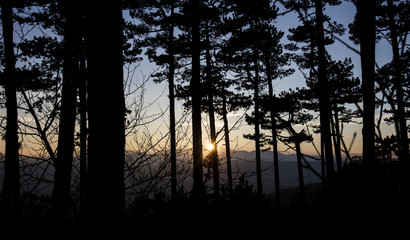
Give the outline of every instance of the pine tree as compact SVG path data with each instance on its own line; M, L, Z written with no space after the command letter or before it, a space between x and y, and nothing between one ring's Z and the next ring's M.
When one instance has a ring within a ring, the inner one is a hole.
M71 176L73 160L74 146L74 131L76 116L77 88L79 79L79 66L81 46L81 23L82 19L81 12L77 10L82 7L80 1L64 1L65 17L64 42L63 84L59 127L58 152L55 166L55 170L53 196L53 209L56 219L64 224L68 217L68 211L71 199Z
M155 32L153 36L147 36L141 43L141 45L146 45L148 48L146 53L151 61L155 62L158 66L166 66L166 70L154 74L154 81L159 83L166 79L168 81L169 101L170 154L171 171L170 175L171 181L171 198L175 201L177 192L177 169L176 140L175 91L175 76L176 68L178 68L177 57L178 59L177 52L178 51L174 32L178 24L177 19L179 14L174 12L178 9L180 3L173 0L167 0L163 1L150 1L139 3L143 6L130 6L131 10L131 16L135 17L142 20L144 26L137 26L137 31L139 27L141 32ZM157 53L161 49L165 49L165 53Z
M271 6L269 1L259 1L251 3L248 1L238 1L232 4L232 16L226 18L232 30L232 35L229 40L226 52L229 52L232 58L230 62L231 70L236 73L241 82L243 89L249 90L253 90L253 115L248 117L255 127L255 132L251 135L244 135L255 141L257 188L258 195L261 200L263 193L262 185L260 148L263 143L261 143L260 122L261 118L260 109L260 91L266 80L263 76L263 69L262 67L264 62L263 53L264 52L263 41L269 36L265 30L270 28L271 21L275 16L275 9Z
M325 54L325 43L323 27L323 23L324 19L323 12L322 0L316 0L315 3L316 26L317 42L318 65L317 69L318 75L319 92L318 96L319 100L320 124L321 141L322 157L324 157L326 162L326 173L329 178L332 175L334 170L333 155L331 140L330 123L330 98L328 90L329 86L326 74L326 66L327 64Z
M202 147L201 102L202 101L200 71L200 54L201 50L200 35L200 27L201 17L200 6L201 0L193 0L191 3L191 27L192 31L191 36L192 75L189 88L190 88L190 94L192 102L192 120L193 142L192 140L193 148L193 177L194 181L193 185L192 194L193 198L197 201L202 201L204 196L203 171L202 160L203 162Z
M13 1L9 0L1 1L1 12L3 32L5 61L4 78L4 84L6 99L6 110L7 118L6 133L5 166L1 209L3 213L5 223L9 224L14 224L19 219L20 211L20 179L19 156L18 149L19 151L18 132L18 123L17 119L18 115L17 110L17 100L16 93L17 89L16 85L15 64L15 59L13 37Z
M296 91L290 90L287 92L281 92L275 101L275 105L277 110L277 116L280 129L284 129L288 132L288 136L280 136L279 139L286 144L290 143L294 144L297 157L298 179L299 183L300 201L303 207L306 202L306 196L304 186L304 181L301 145L302 142L310 142L314 140L311 135L306 133L305 128L298 132L294 129L293 125L299 124L304 125L313 119L312 115L306 110L304 105L307 99L307 96L311 95L311 91L306 89L297 89Z
M110 1L102 2L90 0L86 4L86 36L88 76L88 112L89 126L88 149L88 201L87 205L89 218L96 227L106 230L109 225L121 226L123 219L125 199L124 192L124 163L125 133L124 128L125 106L123 83L123 61L122 48L123 44L122 11L122 1ZM108 107L110 111L106 112Z
M376 37L375 30L375 17L376 3L361 0L357 0L356 4L357 8L357 17L359 30L360 48L361 58L362 80L363 110L363 160L366 165L373 165L376 163L375 154L375 126L374 128L375 120L375 46Z

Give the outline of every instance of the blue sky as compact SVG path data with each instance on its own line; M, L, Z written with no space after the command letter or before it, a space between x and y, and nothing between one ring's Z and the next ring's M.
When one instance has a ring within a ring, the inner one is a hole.
M166 82L159 84L154 83L150 79L132 96L128 98L129 101L142 94L144 98L143 105L143 114L149 117L147 121L152 120L149 116L164 112L164 116L150 123L148 127L152 133L156 132L156 138L159 138L168 132L168 115L167 111L168 103L168 92ZM353 21L355 15L356 9L352 2L343 1L341 5L332 7L326 6L325 14L331 16L332 20L342 24L347 28L347 25ZM360 62L360 58L358 54L336 41L333 45L327 46L326 50L331 54L333 59L342 60L349 56L355 66L354 73L357 77L361 77ZM242 150L252 151L254 148L254 143L241 137L245 133L253 133L253 126L248 126L243 122L238 129L231 133L232 144ZM293 88L300 87L305 85L305 80L297 69L294 74L286 78L276 81L274 91L277 93ZM148 78L149 74L158 67L148 61L144 60L138 65L131 67L136 67L133 77L134 84L139 85ZM278 17L276 27L285 33L283 40L283 44L287 42L286 34L289 28L294 27L300 24L295 13L290 13L286 15ZM376 57L377 63L381 66L387 62L391 61L392 56L391 51L391 47L384 39L376 45ZM349 124L345 129L346 142L349 143L349 136L352 136L355 131L359 134L354 144L355 148L354 152L360 153L361 149L361 126L356 124ZM229 114L229 124L231 125L243 115L242 111ZM349 39L349 35L347 31L341 38L348 43L359 50L359 46L355 46ZM177 118L183 115L183 109L181 102L177 102ZM203 128L203 145L206 146L208 141L207 128ZM310 144L303 146L305 152L314 153ZM34 29L28 36L37 35L43 35ZM203 114L203 122L206 127L208 116ZM19 41L18 30L16 25L15 41ZM386 127L386 133L392 134L392 127ZM190 129L190 121L186 121L182 123ZM191 136L189 132L183 136L190 141ZM135 138L139 138L139 134L143 134L142 130L136 132ZM131 136L127 141L132 145L133 141ZM223 123L217 122L217 128L221 127ZM223 148L220 143L219 150ZM46 31L45 34L53 34ZM315 140L320 139L316 135ZM1 140L0 145L5 144ZM286 149L282 146L282 150ZM292 67L297 67L293 64Z
M356 11L354 4L350 2L343 1L341 5L335 6L327 6L324 13L330 16L332 20L344 25L346 29L345 35L339 37L359 51L359 45L354 45L349 39L348 24L353 22ZM361 78L360 61L360 56L337 41L332 45L326 46L326 50L330 53L333 59L338 60L343 60L346 58L351 58L354 65L354 75ZM168 104L167 90L163 93L166 83L160 84L148 83L146 87L147 102L160 94L164 94L157 103L153 105L152 111L158 111L158 109L165 109ZM295 73L288 77L275 82L275 87L274 91L278 93L289 89L298 87L305 86L305 81L302 74L296 69ZM253 126L248 126L244 122L240 128L231 133L232 139L236 139L235 143L240 150L254 151L254 143L241 137L245 133L253 133ZM357 136L354 142L352 152L360 154L361 150L361 125L355 124L349 124L344 126L344 133L346 144L350 145L351 137L356 132ZM295 13L290 13L286 15L278 17L276 27L286 33L282 39L283 43L287 42L286 36L289 28L295 27L300 24ZM391 47L385 40L381 40L376 47L376 60L379 66L391 61L392 56ZM145 61L141 63L142 72L146 74L156 67L152 64ZM305 153L316 154L311 144L303 144L302 149ZM231 113L229 119L231 125L235 121L242 115L242 111L235 113ZM204 147L210 139L207 135L206 128L204 128L203 135ZM157 123L152 127L162 125L164 128L169 115L166 115L161 123ZM393 127L385 126L386 135L392 133ZM203 121L205 126L209 116L203 114ZM319 146L319 136L316 134L315 139L316 146ZM181 113L182 109L179 102L177 104L177 111ZM224 150L224 146L218 146L219 151ZM218 122L216 127L222 127L222 123ZM280 149L284 151L286 147L280 145ZM161 131L167 131L165 128ZM287 153L293 153L291 150ZM292 67L297 66L293 64ZM301 125L299 129L303 128Z

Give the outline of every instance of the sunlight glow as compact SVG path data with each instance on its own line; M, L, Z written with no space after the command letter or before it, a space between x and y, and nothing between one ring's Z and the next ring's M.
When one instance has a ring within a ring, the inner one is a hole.
M214 144L210 143L208 143L207 147L208 151L212 151L214 148Z

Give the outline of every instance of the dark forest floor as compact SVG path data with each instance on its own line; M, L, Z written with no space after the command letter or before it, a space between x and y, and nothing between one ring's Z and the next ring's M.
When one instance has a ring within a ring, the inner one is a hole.
M402 169L394 164L369 171L361 166L349 166L329 180L325 193L318 184L307 187L307 199L303 205L299 200L299 196L295 189L288 189L281 193L287 195L287 199L280 208L275 207L272 196L265 196L262 200L258 199L257 195L248 185L237 189L234 196L230 199L222 198L216 201L210 198L200 203L195 203L190 199L183 197L174 202L166 201L160 198L154 199L138 199L129 207L125 222L109 233L116 235L115 239L298 239L302 238L317 239L410 239L410 225L409 212L410 206L408 186L403 181L408 178L401 173ZM45 203L47 199L37 200L29 208L33 215L24 219L20 225L28 236L41 236L44 240L48 237L62 236L66 239L77 239L84 234L84 230L89 230L86 236L96 239L108 232L106 228L95 226L90 230L93 223L89 222L81 226L71 223L63 229L54 228L52 221L48 221L41 209L46 209ZM50 234L55 230L57 235Z

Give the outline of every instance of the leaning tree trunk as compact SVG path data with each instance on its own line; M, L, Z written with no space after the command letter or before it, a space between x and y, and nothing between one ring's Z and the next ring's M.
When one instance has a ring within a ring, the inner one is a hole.
M4 84L6 100L6 108L7 120L5 142L5 163L3 187L2 198L2 206L4 214L2 217L5 222L13 224L18 220L20 213L20 184L19 163L18 148L19 150L18 133L18 123L17 119L18 115L17 110L16 88L15 69L15 60L13 42L13 23L12 0L4 0L1 5L1 12L2 18L5 61L4 77L5 79Z
M230 197L232 197L233 193L232 170L231 161L230 146L229 129L227 115L227 106L226 91L224 88L223 97L223 111L222 115L223 119L224 127L225 147L227 168L228 186L228 192Z
M82 17L77 9L80 5L79 1L64 0L65 12L64 47L63 80L61 106L60 115L57 158L55 164L54 186L53 193L53 214L57 221L62 221L61 224L65 224L68 219L68 212L71 198L70 194L72 165L73 161L74 141L74 132L76 117L77 88L79 77L79 59L81 43L81 21Z

